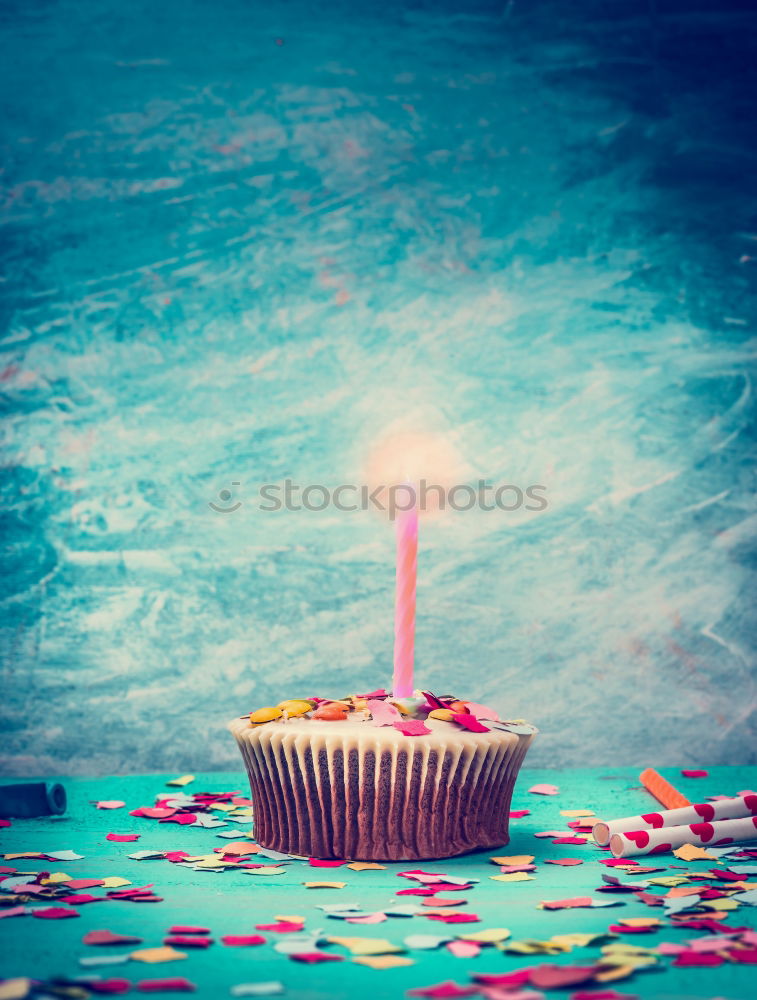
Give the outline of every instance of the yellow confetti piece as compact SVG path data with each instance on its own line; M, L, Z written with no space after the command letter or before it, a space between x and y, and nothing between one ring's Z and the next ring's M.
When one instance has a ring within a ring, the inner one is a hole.
M686 861L701 860L711 860L716 861L717 857L707 852L707 850L699 846L691 844L685 844L672 852L676 858Z
M380 864L367 862L351 862L346 867L355 871L378 870L385 870L386 866Z
M559 815L572 818L577 818L592 817L596 815L594 811L582 809L574 809L572 810L561 810Z
M647 880L647 884L653 885L657 885L665 887L674 887L690 881L688 876L663 876L658 878L654 878Z
M346 886L346 882L318 881L313 881L311 882L304 882L303 885L307 888L317 889L320 888L330 888L341 889Z
M179 951L169 946L148 948L135 951L130 954L130 959L150 964L155 964L187 959L187 953Z
M595 973L593 977L594 980L602 983L614 981L626 978L635 972L635 966L626 964L614 966Z
M413 960L405 956L393 955L375 955L373 956L359 956L352 959L353 963L369 967L374 969L381 970L403 966L407 966L415 964Z
M699 905L706 909L717 910L723 912L736 910L740 905L739 901L734 898L720 898L720 899L709 901L711 900L702 901Z
M284 875L287 871L281 866L263 866L256 869L247 869L247 871L250 875L257 876L267 876Z
M30 979L22 977L7 979L0 983L0 1000L22 1000L28 996L31 990L32 983Z
M42 881L42 884L54 884L66 882L71 880L75 877L62 872L51 873L51 875Z
M622 918L617 920L617 923L621 925L630 927L651 926L661 926L661 920L657 918L647 917L633 917L631 918Z
M531 864L534 860L536 856L528 855L513 855L515 856L492 857L490 859L493 863L506 866L514 866Z
M5 860L12 860L34 858L38 858L40 852L25 852L21 853L5 854L4 857Z
M296 915L275 915L273 920L281 922L305 923L306 919L304 916Z
M113 889L114 888L119 888L125 886L132 885L132 882L120 876L108 876L102 880L103 888Z
M402 952L403 948L386 939L363 937L347 937L335 936L328 939L329 943L339 944L348 949L354 955L377 955Z
M483 930L459 935L457 937L463 940L472 941L484 944L493 944L505 940L510 937L511 933L509 929L501 928L492 928Z
M556 944L565 945L567 950L573 947L586 947L602 939L618 937L617 935L608 932L590 933L584 933L575 932L559 935L554 935L550 940Z
M195 775L189 774L170 780L166 784L167 786L178 787L183 787L189 784L195 780Z
M234 811L236 807L230 804L226 803L214 803L208 806L208 810L219 811L229 813Z
M516 872L513 873L490 876L491 879L503 882L516 882L528 880L533 880L533 876L524 872Z

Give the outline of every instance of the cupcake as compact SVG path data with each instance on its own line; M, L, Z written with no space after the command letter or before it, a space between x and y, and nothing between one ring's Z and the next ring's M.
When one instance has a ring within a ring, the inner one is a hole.
M242 752L250 780L256 840L262 847L284 853L326 859L393 861L440 858L507 845L509 810L515 779L536 729L527 723L501 721L494 711L476 703L418 692L413 699L394 700L384 690L331 702L319 698L286 701L232 721L230 728Z

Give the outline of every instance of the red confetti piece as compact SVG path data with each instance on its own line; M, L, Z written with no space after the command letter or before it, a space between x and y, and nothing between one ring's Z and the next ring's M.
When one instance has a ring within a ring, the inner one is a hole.
M396 895L403 896L409 895L426 896L433 896L439 889L435 886L433 887L420 887L400 890L396 892Z
M169 930L169 934L184 935L206 935L210 933L210 929L205 927L190 925L173 925Z
M178 811L174 808L146 807L141 807L130 812L129 815L145 818L158 819L163 819L174 815Z
M191 813L176 813L178 814L159 819L159 823L177 823L181 825L191 825L195 823L197 818L195 814Z
M115 933L109 930L96 930L88 932L81 940L86 945L117 945L138 944L142 943L143 938L133 935Z
M621 934L624 933L647 933L659 930L659 925L655 924L648 925L637 926L615 925L610 925L608 929L611 933Z
M109 833L105 836L107 841L122 843L136 841L140 838L141 834L121 834Z
M677 955L672 965L679 967L700 966L717 966L723 964L724 960L721 956L711 953L691 951L687 951Z
M473 713L458 713L453 716L453 720L463 728L469 731L477 733L488 732L490 731L489 727L483 726Z
M82 894L75 894L58 897L57 901L64 904L77 905L81 905L89 903L104 901L108 901L107 896L96 896L84 893Z
M440 921L446 923L467 923L480 921L479 915L467 913L451 913L449 914L424 914L428 919Z
M194 992L196 988L195 984L185 978L177 977L172 978L156 979L147 979L138 981L136 985L136 989L141 992Z
M31 916L44 919L63 919L81 916L76 910L63 907L50 907L44 909L34 910Z
M728 952L729 958L733 961L745 964L757 964L757 948L750 948L746 949L734 949Z
M313 867L332 868L342 866L348 862L345 860L321 860L313 858L309 858L309 865Z
M455 998L472 996L479 992L477 986L461 986L451 981L446 981L435 985L424 988L418 988L407 991L408 996L426 997L435 998Z
M681 775L688 778L703 778L709 776L709 772L706 770L687 770L683 769L685 770L681 770Z
M163 944L167 946L172 946L178 948L186 947L187 948L207 948L213 943L212 939L204 936L189 936L176 935L163 938Z
M266 943L266 938L261 935L227 935L220 938L224 945L236 947L239 946L258 946Z
M72 890L80 890L89 888L102 886L103 884L102 880L92 879L71 879L64 883L63 884L68 888Z
M393 727L406 736L418 736L430 734L431 730L421 720L402 720L404 721L392 723Z
M588 842L585 838L573 836L564 837L564 836L552 840L553 844L584 845Z
M185 858L190 856L187 852L181 851L175 851L171 852L167 852L164 857L171 862L176 863L181 862Z
M638 1000L638 997L630 994L620 993L613 990L600 990L598 991L579 991L571 995L570 1000Z
M11 821L5 818L0 818L0 828L7 828L11 826Z
M322 952L303 952L292 954L289 957L293 960L307 964L313 964L332 961L342 961L345 956Z
M582 859L572 858L562 858L558 859L547 859L546 863L562 866L573 866L583 864Z
M500 986L505 987L521 985L529 980L531 968L527 968L510 973L498 974L477 974L472 977L474 981L482 985L495 987Z
M510 811L509 816L510 819L516 819L524 817L530 814L530 810L526 809Z
M113 978L101 980L87 980L87 989L93 992L103 994L121 994L129 992L132 984L129 980L121 978Z

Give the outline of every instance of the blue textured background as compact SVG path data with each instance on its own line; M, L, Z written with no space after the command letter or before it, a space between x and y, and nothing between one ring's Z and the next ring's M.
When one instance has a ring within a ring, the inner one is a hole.
M225 719L285 695L337 694L386 682L391 668L392 532L366 514L262 514L253 502L259 482L348 482L381 429L405 413L448 434L475 472L495 481L547 484L550 509L533 517L471 512L431 524L422 533L417 676L424 685L471 694L541 726L531 764L704 764L754 761L755 539L753 404L757 177L755 12L748 2L681 2L393 3L357 8L352 3L64 0L2 4L1 374L4 421L3 743L5 772L30 773L238 767ZM232 481L241 509L215 515L207 505Z

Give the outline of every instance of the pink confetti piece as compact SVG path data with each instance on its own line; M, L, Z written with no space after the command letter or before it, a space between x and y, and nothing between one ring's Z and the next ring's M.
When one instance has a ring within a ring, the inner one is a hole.
M503 874L511 874L521 872L530 872L536 870L536 865L531 864L522 865L500 866L500 872Z
M74 894L58 897L58 902L73 905L81 905L96 902L104 902L108 901L108 896L96 896L85 893Z
M553 844L585 845L588 839L574 836L569 836L567 837L559 837L552 840Z
M105 836L107 841L122 843L138 841L141 835L139 834L123 834L109 833Z
M50 908L40 909L32 911L32 915L37 918L48 919L63 919L81 916L76 910L63 907L48 907Z
M396 707L383 700L371 700L367 702L367 708L372 716L372 723L376 726L380 727L393 725L396 722L402 721L402 715Z
M96 802L96 809L115 809L122 808L126 805L124 801L116 800L105 800Z
M335 868L346 864L347 860L321 860L313 858L309 858L309 866L320 868Z
M531 984L539 989L552 990L582 983L592 978L598 970L598 966L568 966L549 964L544 964L532 968L529 973L529 980Z
M333 961L342 961L345 956L323 952L302 952L289 955L290 959L307 964L314 964Z
M11 826L11 821L5 818L0 818L0 828L7 828Z
M704 778L709 776L709 772L706 770L689 770L683 769L681 771L681 775L688 778Z
M305 922L279 921L275 923L265 924L258 924L254 926L258 930L276 933L292 933L302 931Z
M178 813L158 820L161 823L176 823L182 825L191 825L195 823L197 819L197 815L190 813Z
M138 981L136 985L137 991L144 992L194 992L196 988L195 984L185 978L177 977L172 978L154 979L147 979Z
M549 830L551 831L543 831L534 833L533 836L539 839L552 838L557 837L561 837L564 835L562 831Z
M26 913L26 909L23 905L9 908L0 908L0 919L24 915Z
M203 936L192 936L172 935L164 938L162 943L166 946L172 946L178 948L199 948L203 949L208 947L214 942L210 938Z
M424 914L428 919L435 920L450 924L480 922L480 918L477 914L463 913L435 914Z
M631 994L619 993L613 990L599 990L597 991L579 991L571 995L570 1000L640 1000L637 996Z
M583 864L582 859L572 858L561 858L557 859L546 859L546 863L562 866L574 866Z
M466 730L476 733L488 732L491 730L487 727L482 725L475 715L468 713L458 713L453 716L453 721Z
M457 958L474 958L481 952L482 946L477 942L458 940L447 942L446 946L448 951Z
M537 784L528 789L528 793L551 796L559 794L559 787L551 784Z
M385 913L378 912L366 916L347 918L345 922L355 924L375 924L383 922L388 919Z
M147 807L141 807L131 811L129 815L143 818L160 819L164 819L174 815L177 810L173 808Z
M73 879L61 884L72 890L79 890L102 886L103 882L102 880L92 879Z
M752 948L748 949L734 949L728 952L730 959L735 962L747 964L757 964L757 948Z
M635 926L620 925L613 924L608 927L609 932L617 934L629 933L633 934L640 933L649 933L658 931L660 929L658 924Z
M530 814L530 810L526 809L510 811L509 816L510 819L515 819L522 818Z
M531 968L526 968L509 973L495 974L477 974L472 977L476 983L488 986L501 986L505 987L521 985L529 980Z
M182 935L206 935L210 933L210 928L192 925L172 925L169 930L169 934Z
M88 932L81 940L86 945L121 945L138 944L142 943L142 938L135 935L121 934L113 932L109 930L97 930Z
M544 909L551 910L556 910L570 908L593 907L593 902L592 897L588 896L551 901L544 901L542 905Z
M487 706L472 702L466 701L464 703L467 707L468 713L472 715L478 720L500 721L500 717L495 710Z
M254 946L262 945L266 943L266 938L261 935L226 935L221 938L222 943L227 946L237 947Z
M442 881L446 878L449 877L447 873L431 873L420 870L409 870L401 873L397 873L399 877L404 877L418 881L432 883L430 882Z
M407 720L393 723L394 728L406 736L418 736L430 734L431 730L421 720Z
M477 986L461 986L451 981L446 981L441 983L427 987L408 990L406 995L420 997L439 998L439 1000L452 1000L452 998L466 997L471 996L479 992Z

